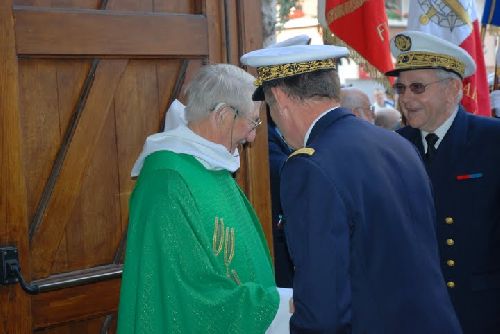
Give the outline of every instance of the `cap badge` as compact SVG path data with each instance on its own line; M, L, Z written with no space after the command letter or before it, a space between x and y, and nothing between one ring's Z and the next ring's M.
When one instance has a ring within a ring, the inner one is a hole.
M400 34L395 37L395 45L400 51L404 52L410 50L410 49L412 45L411 38L408 36Z

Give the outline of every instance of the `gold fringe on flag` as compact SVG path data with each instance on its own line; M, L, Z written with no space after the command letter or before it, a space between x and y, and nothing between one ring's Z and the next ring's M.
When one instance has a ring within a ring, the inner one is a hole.
M387 77L371 64L355 50L337 36L332 34L329 29L323 29L323 40L324 44L333 45L343 46L347 47L350 53L350 58L359 65L363 65L363 69L369 74L372 79L378 82L384 86L387 90L392 91L392 87L390 82Z

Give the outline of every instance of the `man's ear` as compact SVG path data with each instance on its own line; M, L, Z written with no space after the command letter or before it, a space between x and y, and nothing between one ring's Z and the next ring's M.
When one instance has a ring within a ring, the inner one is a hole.
M272 87L271 89L271 93L272 93L276 102L279 107L278 110L280 110L280 112L288 107L289 99L288 95L279 87Z
M224 118L230 116L226 107L227 106L223 106L216 111L214 113L215 120L219 123L222 123L224 120Z
M455 100L457 96L463 88L463 85L461 80L458 79L454 80L450 80L451 82L451 84L446 87L450 88L450 94L448 94L449 100L450 98L450 103L455 104L456 102Z

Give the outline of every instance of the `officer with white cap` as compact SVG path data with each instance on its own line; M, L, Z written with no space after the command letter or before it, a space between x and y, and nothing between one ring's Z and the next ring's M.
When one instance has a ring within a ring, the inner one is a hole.
M385 74L398 77L393 89L399 96L399 103L408 126L397 131L415 145L423 158L434 189L437 223L436 227L442 269L451 299L465 334L498 334L500 326L500 160L500 121L486 117L476 116L467 112L459 105L463 91L462 79L475 73L476 65L467 52L454 44L429 34L416 31L407 31L395 35L390 42L392 54L397 58L395 69Z
M281 177L281 202L286 221L285 231L291 256L295 267L293 287L295 311L290 320L290 333L382 333L387 334L462 333L449 298L440 268L434 228L434 210L430 185L417 152L409 143L396 134L377 127L357 118L348 110L340 107L340 83L336 69L338 58L348 56L345 48L327 45L302 45L259 50L247 53L241 59L243 64L256 67L258 75L254 99L267 101L271 115L289 145L296 149L283 166Z
M272 206L272 224L275 273L276 284L278 287L291 288L293 283L293 264L291 261L283 228L284 222L280 200L280 177L281 169L291 152L290 148L284 140L276 125L269 116L269 110L267 110L268 118L268 139L269 161L270 183ZM307 34L300 34L268 46L268 48L273 48L284 47L294 45L308 45L311 39Z

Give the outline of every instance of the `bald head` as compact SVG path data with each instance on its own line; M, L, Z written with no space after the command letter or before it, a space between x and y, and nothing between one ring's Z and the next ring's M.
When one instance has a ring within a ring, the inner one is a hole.
M355 88L350 87L346 88L342 88L341 93L341 107L350 109L356 117L360 118L374 124L375 116L372 107L371 108L369 97L362 90Z
M376 113L375 121L375 125L385 128L389 130L397 130L401 125L401 119L402 121L401 113L397 110L390 108L380 108Z

